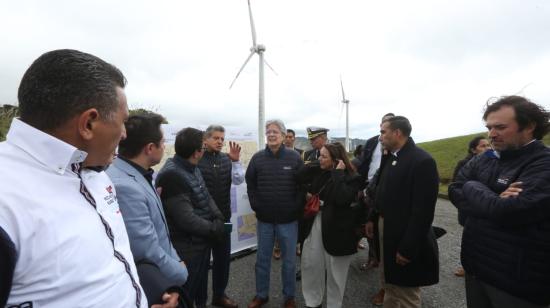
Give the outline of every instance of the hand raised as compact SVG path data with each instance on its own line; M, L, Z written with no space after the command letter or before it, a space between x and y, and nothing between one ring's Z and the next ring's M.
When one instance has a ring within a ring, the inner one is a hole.
M241 146L235 142L231 141L229 141L229 152L227 153L230 159L234 162L239 161L240 158Z

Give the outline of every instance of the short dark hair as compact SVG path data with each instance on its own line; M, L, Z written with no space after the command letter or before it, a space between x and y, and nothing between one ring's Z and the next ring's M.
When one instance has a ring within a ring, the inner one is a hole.
M402 116L394 116L390 118L389 118L382 122L387 122L389 123L389 127L393 130L400 130L405 137L409 137L412 130L412 127L409 121L406 117Z
M287 129L286 131L288 136L289 132L290 133L295 137L296 136L295 131L291 129Z
M110 119L117 109L118 104L116 87L124 88L126 84L126 79L119 69L95 56L75 50L64 49L47 52L34 61L24 74L18 89L18 94L20 117L22 121L40 130L51 130L57 128L65 123L74 116L90 108L96 108L102 118Z
M194 152L203 148L203 137L204 133L197 129L188 127L179 131L176 136L175 143L175 151L177 155L185 159L189 159Z
M505 96L493 103L487 102L485 111L483 115L483 120L486 121L489 114L498 110L504 106L508 106L513 108L515 112L515 118L520 130L521 131L531 123L535 125L533 133L533 137L538 140L542 139L550 130L550 114L545 108L532 102L526 98L519 96L511 95L513 96Z
M164 117L155 113L148 113L130 116L125 123L126 133L126 138L120 141L119 146L119 154L124 157L129 159L134 158L139 155L142 150L148 143L153 143L159 147L163 136L161 128L161 124L166 121Z

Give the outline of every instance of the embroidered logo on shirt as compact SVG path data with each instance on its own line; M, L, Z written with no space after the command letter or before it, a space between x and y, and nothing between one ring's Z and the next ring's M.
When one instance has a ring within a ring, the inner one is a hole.
M284 165L283 170L292 170L292 167L290 166L285 166Z
M113 189L111 185L110 184L107 188L106 186L106 190L108 194L108 195L104 197L105 202L109 205L110 205L116 201L116 197L114 193L113 194Z

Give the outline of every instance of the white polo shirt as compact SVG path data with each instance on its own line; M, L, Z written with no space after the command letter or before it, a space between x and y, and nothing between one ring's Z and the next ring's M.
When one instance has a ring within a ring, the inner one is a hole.
M29 302L35 307L147 307L147 300L141 288L124 224L115 195L114 186L106 174L86 169L78 172L79 163L83 162L87 154L64 142L26 124L14 118L5 142L0 143L0 165L3 173L0 188L0 224L14 243L17 253L17 258L12 287L7 306Z

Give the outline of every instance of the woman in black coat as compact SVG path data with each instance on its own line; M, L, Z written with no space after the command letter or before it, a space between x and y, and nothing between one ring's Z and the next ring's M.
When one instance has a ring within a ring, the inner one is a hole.
M298 173L298 182L308 186L306 200L310 198L315 194L319 194L321 209L314 217L306 220L306 237L303 247L301 261L302 283L302 289L307 307L321 307L326 283L327 291L327 307L341 307L347 278L348 269L353 256L357 251L357 243L361 236L356 233L356 228L360 223L358 219L362 211L361 205L354 201L361 185L360 177L355 173L350 163L344 148L340 143L325 145L320 152L319 164L310 164L303 167Z

